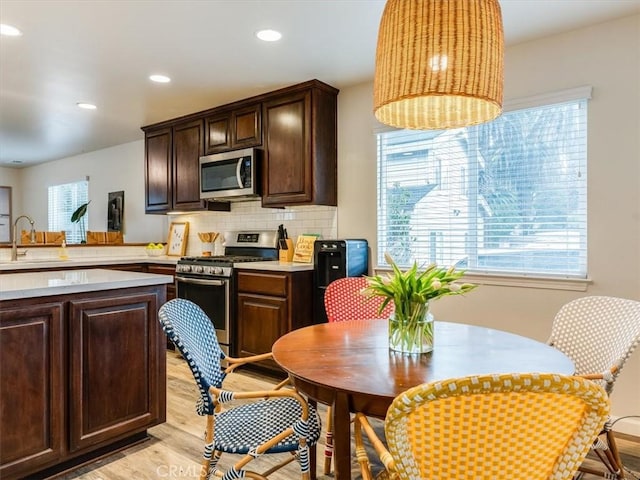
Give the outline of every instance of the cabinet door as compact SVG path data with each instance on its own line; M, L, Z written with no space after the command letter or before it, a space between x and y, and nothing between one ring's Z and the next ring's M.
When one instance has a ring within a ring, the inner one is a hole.
M47 303L39 305L29 305L27 301L24 305L14 308L0 308L0 321L0 478L19 478L56 462L63 455L65 448L65 391L63 323L64 308L62 303Z
M254 146L258 146L262 144L261 110L261 104L256 104L232 110L222 111L211 116L205 119L205 150L207 154L223 152L235 149L246 148Z
M237 356L242 357L270 352L275 341L287 331L288 313L288 304L286 298L273 297L248 293L239 293L237 318L238 322L238 347ZM265 365L276 368L275 362L265 361Z
M263 206L309 203L313 200L313 187L311 145L311 91L305 91L284 96L263 103L265 140L265 152L263 166Z
M117 292L110 296L84 300L73 300L69 302L69 373L70 377L69 402L69 448L73 452L90 447L94 448L120 438L124 438L165 420L166 398L166 380L165 341L157 317L158 308L165 301L164 286L127 293Z
M145 196L146 200L145 213L163 213L169 211L172 206L172 153L171 128L164 128L153 131L148 131L145 135Z
M203 123L199 120L173 126L173 209L178 210L201 210L204 206L204 202L200 200L199 173L199 159L203 154L204 143L203 138Z
M233 112L231 120L232 148L246 148L261 145L262 141L261 112L261 103L236 110Z
M219 113L205 119L205 130L206 134L205 149L207 155L209 154L223 152L231 149L232 142L231 135L231 111Z

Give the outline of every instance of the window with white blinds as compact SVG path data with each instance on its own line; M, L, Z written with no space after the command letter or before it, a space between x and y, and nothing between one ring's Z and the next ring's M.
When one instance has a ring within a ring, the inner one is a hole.
M587 276L587 97L510 111L491 122L461 129L436 131L395 130L378 134L378 265L385 266L384 253L388 251L399 265L408 266L417 261L419 265L434 263L443 266L455 265L469 272L583 278Z
M88 201L88 181L81 181L72 183L52 186L48 187L48 231L65 231L67 244L80 244L84 239L84 232L86 229L86 217L76 223L71 223L71 217L74 211L81 205Z

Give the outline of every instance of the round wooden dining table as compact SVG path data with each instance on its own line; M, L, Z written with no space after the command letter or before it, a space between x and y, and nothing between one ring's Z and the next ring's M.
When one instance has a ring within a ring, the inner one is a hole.
M571 360L561 352L541 342L504 331L477 326L439 321L435 321L434 348L432 352L418 355L407 355L390 350L388 346L388 320L354 320L314 325L292 331L277 340L272 349L274 359L287 373L299 391L315 401L332 406L333 424L335 478L339 480L351 479L350 412L361 412L367 415L382 418L395 397L409 388L424 383L469 375L497 373L548 373L573 374L574 366Z

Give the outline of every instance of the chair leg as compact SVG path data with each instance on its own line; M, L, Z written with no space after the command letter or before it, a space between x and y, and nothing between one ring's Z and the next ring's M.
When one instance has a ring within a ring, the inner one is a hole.
M617 480L625 480L624 468L618 452L617 446L614 435L608 424L605 424L605 429L595 441L592 449L601 462L605 470L602 471L582 465L578 471L602 477L606 479ZM604 440L600 437L603 435L606 436Z
M205 435L205 447L201 469L200 476L200 480L209 480L210 476L210 470L212 458L213 450L213 439L214 415L207 415L207 421Z
M317 476L317 451L316 444L314 444L314 445L310 447L310 480L316 480Z
M606 436L607 442L609 449L609 458L612 465L617 471L617 478L621 480L625 478L623 465L620 458L617 446L613 432L609 427L606 432Z
M333 451L333 436L332 432L333 428L332 421L332 416L331 407L329 406L327 410L327 419L326 436L324 457L324 475L329 475L331 472L331 466Z

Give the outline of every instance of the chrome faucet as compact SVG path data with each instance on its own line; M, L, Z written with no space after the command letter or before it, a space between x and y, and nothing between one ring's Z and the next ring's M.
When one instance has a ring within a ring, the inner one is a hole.
M17 226L18 222L21 218L25 218L29 221L31 225L30 238L30 243L36 243L36 235L34 225L35 223L33 219L26 215L22 215L17 217L13 225L12 251L11 252L11 261L16 261L18 256L17 249Z

